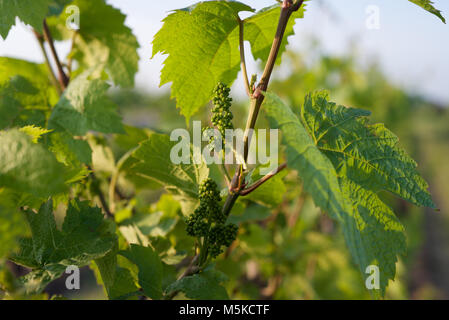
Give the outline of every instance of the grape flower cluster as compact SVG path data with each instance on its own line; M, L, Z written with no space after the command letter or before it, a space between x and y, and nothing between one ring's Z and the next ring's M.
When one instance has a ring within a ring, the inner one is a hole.
M212 100L214 106L212 110L212 116L211 121L213 126L216 127L220 134L223 142L225 141L225 134L227 129L234 129L233 122L233 115L230 109L232 105L232 98L230 98L230 88L226 84L219 82L214 91L214 96ZM214 140L212 136L210 140L210 146ZM214 130L210 127L204 130Z
M191 236L196 237L200 239L203 238L203 250L207 250L210 257L215 258L223 252L222 246L229 247L236 238L238 230L238 226L233 224L226 224L227 217L223 214L220 205L221 197L216 182L209 178L202 183L199 188L199 194L200 206L186 219L187 229L187 233Z

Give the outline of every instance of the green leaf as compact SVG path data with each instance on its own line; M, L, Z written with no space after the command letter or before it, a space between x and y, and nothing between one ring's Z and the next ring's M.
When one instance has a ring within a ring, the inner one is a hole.
M95 260L94 264L91 264L91 268L94 270L98 284L103 286L109 299L113 300L124 299L135 299L135 296L140 295L138 286L137 288L135 277L131 271L123 266L123 263L119 263L118 258L119 245L117 240L112 250L108 254L101 258Z
M252 16L244 20L244 30L245 40L250 42L253 55L256 60L259 59L264 63L267 61L272 45L278 23L281 10L279 4L275 4L275 5L262 9ZM282 54L283 54L288 43L288 37L295 34L293 29L297 18L304 18L305 4L303 4L298 12L294 12L288 23L282 43L278 54L277 63L280 63Z
M53 202L50 200L42 205L38 213L27 211L26 216L31 229L32 238L22 240L21 245L21 251L12 257L13 261L33 269L31 275L23 278L28 292L38 292L44 289L49 282L61 276L67 266L74 265L81 267L87 265L91 260L98 259L104 256L113 248L116 238L105 228L104 217L100 209L90 207L87 202L82 202L77 200L70 202L61 231L57 229L53 211Z
M50 0L49 9L49 15L60 15L63 11L66 5L70 4L73 1L71 0Z
M143 289L145 294L152 299L160 299L162 296L162 274L163 272L162 263L158 255L151 247L147 247L131 244L129 249L126 251L121 251L120 254L122 255L135 264L136 264L139 270L138 274L139 284Z
M82 164L90 164L92 161L92 151L87 141L83 140L74 139L71 135L66 132L55 132L50 135L50 143L49 150L54 153L58 161L68 166L78 167Z
M116 281L118 270L117 254L118 252L118 240L114 245L112 250L107 254L105 256L95 260L91 263L90 267L94 272L97 279L97 283L103 287L107 295L111 299L115 297L111 295L111 291ZM134 287L130 292L135 291ZM119 295L126 294L121 292Z
M177 100L177 105L187 120L211 99L214 88L218 82L224 82L230 86L236 78L240 68L239 38L240 22L239 12L253 12L255 10L237 1L208 1L198 3L191 7L175 11L165 18L163 27L156 35L153 42L153 56L159 53L168 55L162 71L160 86L171 82L171 96ZM259 12L253 16L242 21L244 29L244 39L250 42L254 57L266 62L276 31L280 14L279 4ZM303 17L304 9L294 13L286 31L287 37L293 33L294 19ZM287 42L286 37L281 47L281 55L285 48Z
M130 225L138 227L143 234L147 236L154 237L165 237L169 232L173 230L178 220L176 217L168 217L161 211L148 214L138 214L129 219L124 220L122 223L123 226L128 226Z
M240 58L239 50L238 13L242 11L254 11L250 7L238 2L217 1L199 2L195 7L182 10L176 10L163 20L164 24L153 40L153 56L159 52L167 55L162 72L160 85L172 82L171 90L173 98L177 98L177 105L187 120L210 100L215 86L220 81L231 85L237 76L239 70Z
M43 28L43 21L47 14L50 0L0 0L0 35L4 40L7 37L11 28L15 23L15 18L17 17L25 23L31 25L35 29L41 32Z
M200 183L208 178L209 170L207 166L203 161L201 164L194 164L192 153L190 155L190 164L174 164L171 160L171 153L172 149L177 143L170 140L170 136L158 134L152 134L148 140L142 143L138 149L133 153L133 157L139 161L133 166L132 171L138 175L156 181L165 187L167 191L171 193L176 200L180 201L183 208L183 212L190 214L189 210L196 206L198 202L198 188Z
M445 19L442 15L440 10L436 9L433 5L433 1L429 0L408 0L411 2L421 7L427 11L433 14L439 18L445 23L446 23Z
M51 108L58 100L58 95L56 90L52 85L49 79L47 70L45 66L16 59L0 57L0 111L4 116L0 121L0 128L5 128L11 126L21 126L34 125L44 127L46 126L46 116L45 112ZM20 111L20 118L18 116Z
M102 80L88 80L88 73L78 77L72 81L55 107L50 117L49 124L49 128L61 131L61 127L74 136L82 136L91 130L106 133L120 133L124 132L121 117L116 113L117 106L108 98L105 95L110 86Z
M39 269L33 270L21 278L20 279L24 285L26 294L31 295L37 294L42 292L49 283L57 279L62 276L67 267L60 265L52 265L45 266L45 269Z
M325 156L319 150L303 125L291 109L287 106L275 95L270 93L266 93L264 108L268 118L274 125L274 126L282 131L283 141L287 148L287 161L289 167L298 171L304 184L304 189L311 195L314 200L316 205L320 207L334 218L339 220L341 212L346 211L348 205L343 197L338 181L336 172L330 160Z
M27 134L31 137L33 143L38 143L39 139L44 135L50 132L51 132L51 130L43 129L43 128L32 125L28 126L26 126L19 129L20 132L23 132Z
M406 253L407 246L404 227L396 217L393 211L385 204L381 200L377 194L358 185L349 179L341 177L340 182L343 191L346 197L351 200L353 209L353 217L348 214L343 215L344 219L343 232L345 236L346 242L355 261L359 266L364 278L368 277L366 270L368 266L374 265L379 267L380 275L380 290L373 290L374 296L381 296L385 295L385 289L388 285L389 280L395 278L397 257Z
M261 221L265 220L271 216L271 212L269 208L262 206L256 205L252 205L247 208L243 208L242 212L240 214L236 214L234 208L232 214L228 217L228 222L236 224L240 224L250 222L254 222Z
M64 167L58 162L52 153L39 144L34 144L31 139L27 134L14 129L9 131L0 133L0 187L6 187L21 192L30 193L39 197L45 197L65 191L66 188L64 183L65 171Z
M374 296L383 296L390 279L394 279L398 254L404 254L406 247L404 228L389 207L382 202L377 193L383 190L391 192L417 205L435 207L427 190L428 186L416 170L416 164L398 145L398 138L380 124L369 125L367 119L368 111L343 107L327 101L328 97L325 92L318 92L307 96L301 111L301 119L313 144L307 148L319 149L322 156L331 161L338 177L339 187L343 202L350 204L342 206L339 219L350 251L365 278L367 277L366 268L371 265L378 265L380 273L380 289L372 291ZM284 123L283 134L287 145L287 149L291 148L293 137L292 126L298 126L296 116L276 98L269 94L269 100L278 101L274 104L278 109L269 108L269 113L275 113L278 122ZM308 172L299 170L300 177L304 179ZM313 191L309 191L314 199Z
M13 93L9 86L0 86L0 113L2 116L0 119L0 129L6 128L12 125L13 121L17 118L20 112L20 108L21 106L19 102L14 99Z
M383 190L389 191L406 200L416 205L436 208L428 191L428 185L416 170L417 164L399 145L399 139L382 124L368 124L369 111L338 106L334 103L328 102L328 95L324 92L319 92L307 96L301 112L302 119L318 148L331 160L340 176L345 176L357 183L375 192Z
M52 86L49 77L47 68L45 64L38 64L30 62L23 60L6 57L0 57L0 84L9 81L12 77L16 76L20 76L26 79L39 89L45 91ZM58 95L53 88L56 96Z
M137 287L134 282L134 278L130 270L126 269L127 268L118 267L115 275L114 282L109 291L109 295L110 299L115 300L124 300L132 298L140 294Z
M396 269L395 265L398 254L404 254L406 247L404 229L390 208L381 201L377 194L381 190L389 191L418 206L435 207L428 190L428 186L416 169L417 165L399 145L399 139L382 124L368 124L367 116L371 113L363 110L348 108L329 102L327 93L319 92L308 96L301 111L302 118L319 149L330 158L337 170L345 197L351 201L353 209L352 216L345 214L344 234L352 254L364 275L366 267L370 265L378 265L380 272L380 291L375 290L373 295L384 295L389 279L394 279Z
M64 131L62 132L52 132L46 142L49 150L53 153L58 161L66 166L67 170L67 174L66 183L73 183L83 179L90 173L86 165L92 164L92 151L87 141L73 138L68 132Z
M1 242L0 251L0 259L4 258L8 254L12 252L16 249L17 243L18 238L26 234L26 224L25 220L23 216L17 209L17 205L14 201L5 190L0 190L0 244Z
M138 69L138 65L139 57L137 51L139 45L135 36L130 29L125 24L126 16L117 9L105 3L105 0L75 0L69 5L74 5L79 8L81 17L80 28L77 32L75 40L74 50L71 54L73 58L79 62L80 66L76 73L78 74L88 69L93 73L93 76L103 78L104 71L115 84L125 87L132 87L134 84L134 77ZM49 24L52 28L60 32L55 32L56 38L68 39L73 36L73 31L68 31L66 27L66 21L70 14L64 11L58 18L49 19Z
M229 298L225 288L220 285L226 280L226 276L219 272L214 270L206 270L206 271L190 276L185 277L182 279L175 282L167 287L166 293L169 294L175 291L182 291L188 298L198 300L228 300Z

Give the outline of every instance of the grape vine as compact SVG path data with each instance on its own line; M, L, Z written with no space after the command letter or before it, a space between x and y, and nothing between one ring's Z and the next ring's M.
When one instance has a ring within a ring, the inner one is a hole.
M416 163L399 144L398 138L382 124L369 123L370 112L335 104L326 91L309 92L301 105L288 105L268 87L274 70L280 63L297 20L307 18L308 0L283 0L259 11L239 1L206 1L169 13L153 41L153 55L164 54L165 60L161 75L161 85L171 83L171 94L188 125L193 116L202 116L224 137L241 122L238 104L233 104L230 88L241 71L249 107L243 139L243 163L214 165L193 161L196 146L189 141L182 150L188 149L181 162L171 161L177 143L163 130L150 130L125 125L109 89L133 87L139 60L137 38L125 23L126 15L103 0L29 0L26 8L16 5L16 1L0 0L0 36L6 40L17 18L29 26L38 43L44 64L0 56L0 231L0 298L46 298L47 285L60 278L69 267L90 267L108 299L173 299L180 297L195 299L230 299L225 275L219 269L237 249L237 259L257 250L261 266L266 257L265 250L272 249L291 232L299 232L302 226L280 234L271 242L266 242L267 234L260 231L267 225L285 224L293 227L298 212L285 222L277 215L293 202L311 200L310 206L326 212L340 231L354 262L366 281L365 269L374 264L380 269L380 286L369 293L376 298L384 297L390 280L395 280L397 262L406 250L405 229L389 204L379 193L385 191L416 206L436 208L425 181L418 172ZM278 130L282 135L281 164L267 174L261 174L264 165L249 163L252 134L262 113L272 129ZM263 72L249 78L245 54L245 43L249 43L253 57L264 65ZM68 6L77 6L83 22L77 30L67 28ZM429 0L409 0L444 21L441 13ZM64 58L57 49L60 41L70 41L71 52ZM212 116L202 111L208 103L212 103ZM25 275L15 274L11 265L26 271ZM261 272L267 274L280 271L274 267ZM258 259L244 259L249 265Z

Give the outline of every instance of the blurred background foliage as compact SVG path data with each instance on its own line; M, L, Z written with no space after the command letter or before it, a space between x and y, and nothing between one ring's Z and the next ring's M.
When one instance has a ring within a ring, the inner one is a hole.
M375 62L362 65L355 49L342 56L330 56L323 53L318 42L311 39L308 49L301 52L286 52L283 63L270 88L299 109L307 92L320 89L331 91L331 100L343 105L371 110L374 122L382 122L400 137L403 146L419 164L419 169L431 186L431 192L441 211L436 211L417 208L387 194L381 194L405 225L408 238L408 255L399 260L396 281L390 282L386 299L424 299L449 298L449 160L449 110L446 106L433 104L412 92L405 91L389 81ZM284 177L286 188L281 187L270 200L264 198L263 190L248 200L239 200L230 219L241 224L238 239L215 264L229 279L226 285L231 299L371 299L358 270L353 263L338 227L314 205L311 199L296 182L293 172ZM93 165L107 193L110 179L117 179L117 193L122 198L116 201L116 220L120 225L121 235L130 242L149 239L170 266L166 273L168 278L174 277L176 269L185 268L186 256L193 256L194 240L187 236L179 205L156 184L126 173L129 160L126 152L135 147L153 131L169 133L174 129L185 127L185 121L168 95L160 95L155 92L116 89L111 92L111 97L118 105L127 127L127 135L103 136L92 136L90 143L93 149ZM64 279L57 280L46 289L47 295L61 294L66 297L83 298L105 298L102 289L96 285L93 271L86 267L83 271L83 285L81 293L64 291ZM247 102L236 99L233 108L236 127L243 127L248 107ZM7 269L0 271L0 282L13 287L14 283ZM209 111L205 110L193 120L208 121ZM258 126L265 129L268 125L261 116ZM221 174L212 167L212 176L218 180Z

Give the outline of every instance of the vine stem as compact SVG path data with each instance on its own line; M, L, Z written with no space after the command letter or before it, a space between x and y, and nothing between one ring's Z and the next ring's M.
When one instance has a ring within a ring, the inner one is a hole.
M94 185L94 190L100 201L101 205L105 212L107 217L113 219L114 217L108 205L108 204L99 184L99 181L94 172L91 166L87 166L90 171L90 175L89 175L91 180Z
M287 168L287 163L284 163L272 172L261 179L246 189L241 191L239 195L244 196L248 195L254 191L258 188L263 184L272 178L276 175L283 170Z
M59 76L59 81L61 89L61 91L64 91L69 83L69 79L65 73L54 44L53 38L50 31L46 21L44 18L43 25L43 31L44 37L47 43L49 44L50 50L55 61L57 68Z
M248 156L251 137L251 132L255 127L260 109L265 97L262 93L266 91L276 62L288 22L293 12L299 10L305 0L298 0L294 4L292 0L284 0L281 6L281 12L277 29L266 65L261 79L251 99L250 111L246 127L244 139L244 159L247 160Z
M296 0L294 3L293 0L283 0L281 7L281 11L277 29L262 77L255 91L251 96L251 105L244 137L244 160L247 161L248 157L252 128L254 129L261 106L264 100L264 96L262 93L267 90L268 86L280 49L290 17L296 11L300 9L304 2L304 0ZM243 173L241 169L237 170L231 184L230 193L225 202L223 209L223 213L228 217L235 203L241 194L243 192L248 193L253 191L280 171L286 167L286 163L279 168L275 174L268 176L262 181L258 182L252 187L250 187L250 191L242 191L243 188L239 182L241 181ZM245 66L243 73L246 73L246 63L242 60L242 70ZM244 28L240 27L242 33ZM241 59L245 56L241 54ZM241 34L240 39L244 38ZM240 50L242 52L242 44Z
M109 210L111 213L115 212L116 206L115 199L115 195L118 194L117 184L120 173L123 165L132 155L136 148L133 148L123 155L119 160L116 165L116 168L112 175L111 180L109 184L108 196L109 198Z
M53 38L50 31L46 21L44 18L43 23L43 37L35 31L35 35L38 41L45 59L47 65L49 69L50 75L54 82L55 87L58 89L59 96L63 93L67 87L71 79L65 73L60 59L55 47ZM99 199L102 207L108 218L115 218L109 207L104 194L98 185L95 192ZM57 67L59 79L56 80L56 77L51 66L49 58L45 49L43 39L48 43L52 55ZM94 184L98 183L98 179L95 174L91 166L87 166L90 172L89 178L93 181ZM76 37L76 33L72 39L72 50Z
M45 63L48 69L52 83L58 91L58 95L61 95L62 91L59 83L57 78L56 77L53 69L50 62L49 57L45 49L43 36L40 34L35 30L33 30L33 32L38 42L40 48L45 60Z
M199 271L199 267L195 264L199 261L199 255L196 255L192 260L186 270L178 277L177 281L178 281L188 276L190 276L197 273ZM178 290L176 290L172 292L164 297L164 300L172 300L180 291Z
M239 18L238 17L239 27L239 47L241 62L241 68L244 80L244 83L246 91L249 97L251 97L251 90L248 75L246 64L245 52L244 39L244 22Z

